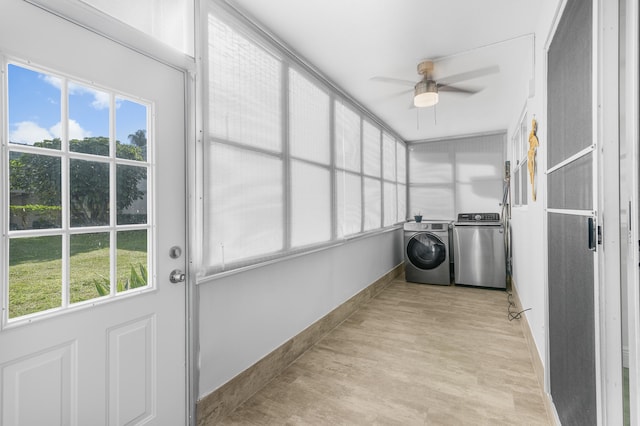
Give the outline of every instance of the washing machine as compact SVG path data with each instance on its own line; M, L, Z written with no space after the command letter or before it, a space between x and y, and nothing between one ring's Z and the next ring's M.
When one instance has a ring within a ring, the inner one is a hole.
M449 244L450 222L422 221L424 222L407 222L404 226L405 270L405 280L411 282L428 284L451 285L451 273L449 255Z

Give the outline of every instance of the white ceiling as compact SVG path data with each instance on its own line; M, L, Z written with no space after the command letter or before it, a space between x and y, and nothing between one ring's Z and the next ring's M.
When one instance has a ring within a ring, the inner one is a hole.
M410 141L507 129L521 111L529 93L529 80L533 78L533 35L538 15L539 0L249 0L226 0L266 28L319 70L329 79L378 117L405 140ZM412 108L412 88L372 80L376 75L418 82L420 78L415 66L423 59L436 59L434 74L436 79L494 65L499 66L500 72L454 85L465 89L484 89L473 95L440 93L440 101L435 108Z

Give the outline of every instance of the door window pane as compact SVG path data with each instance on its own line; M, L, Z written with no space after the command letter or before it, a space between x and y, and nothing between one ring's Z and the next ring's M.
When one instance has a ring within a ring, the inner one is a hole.
M69 270L70 282L70 303L76 303L108 295L110 291L110 238L109 233L90 233L90 234L70 235L70 266Z
M9 242L9 289L8 294L9 318L14 318L25 315L60 307L62 303L62 236L50 236L23 238L12 238Z
M40 146L51 149L60 149L59 139L61 135L61 93L62 79L12 64L8 64L8 105L9 141L16 144ZM42 144L43 141L51 141L58 138L57 144Z
M143 161L147 161L147 106L142 104L125 99L116 97L116 157Z
M117 224L143 224L147 223L147 169L143 167L124 165L117 165L116 179L117 181Z
M75 227L88 226L104 226L109 225L109 164L73 159L72 159L70 161L70 206L71 226Z
M105 156L109 156L109 133L110 95L105 92L86 86L70 82L68 86L69 95L68 100L69 115L68 124L68 138L70 142L69 149L73 151ZM78 143L70 143L74 140Z
M11 152L9 156L9 167L10 185L9 220L11 230L19 230L53 228L61 228L61 179L60 175L61 159L57 157L16 152Z
M134 231L122 231L117 233L117 271L116 290L118 293L147 286L149 284L148 277L148 237L147 230L136 230Z

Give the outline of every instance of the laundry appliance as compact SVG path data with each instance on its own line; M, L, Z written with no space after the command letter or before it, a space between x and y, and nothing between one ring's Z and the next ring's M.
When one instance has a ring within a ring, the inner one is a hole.
M506 266L504 225L500 220L500 215L496 213L460 213L456 221L453 225L454 271L455 284L506 289Z
M424 221L422 222L407 222L404 226L405 272L405 280L411 282L428 284L451 285L451 275L449 249L450 222L438 221Z

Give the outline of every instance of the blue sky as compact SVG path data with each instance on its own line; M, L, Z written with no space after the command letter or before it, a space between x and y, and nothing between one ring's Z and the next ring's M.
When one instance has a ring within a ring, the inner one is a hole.
M61 137L61 92L62 79L15 65L9 64L8 80L9 130L9 141L28 145L46 139ZM68 87L69 129L69 139L82 139L86 137L109 136L109 93L69 81ZM128 135L142 129L146 130L146 106L126 99L116 97L116 139L124 143L128 143Z

